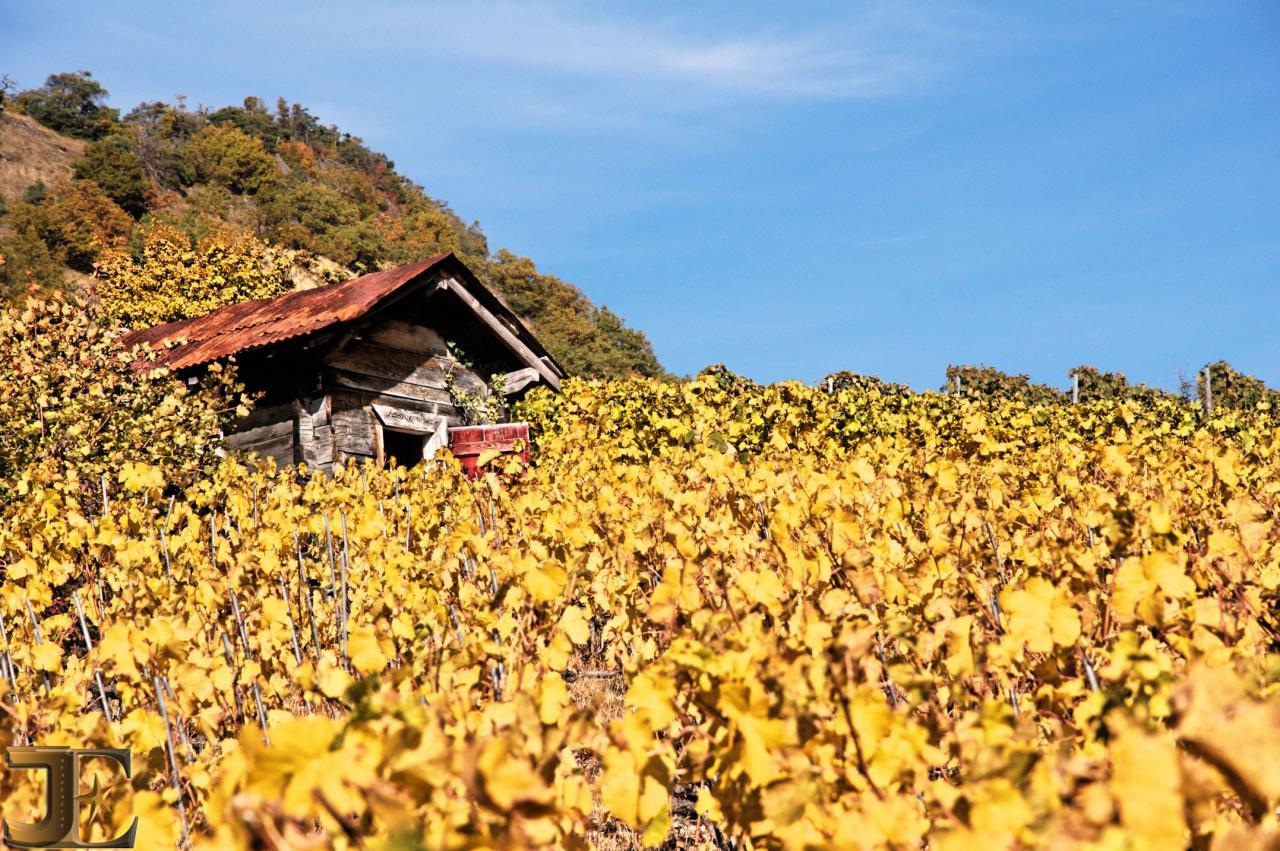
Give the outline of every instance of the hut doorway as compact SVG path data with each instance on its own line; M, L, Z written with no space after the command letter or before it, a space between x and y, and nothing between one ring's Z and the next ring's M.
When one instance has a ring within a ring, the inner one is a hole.
M428 435L395 430L383 428L383 451L386 465L394 463L403 467L410 468L422 462L424 458L424 448Z

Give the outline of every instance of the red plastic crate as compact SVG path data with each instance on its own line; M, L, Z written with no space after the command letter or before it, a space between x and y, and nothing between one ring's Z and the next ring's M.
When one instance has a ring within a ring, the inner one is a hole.
M525 423L508 423L504 424L449 428L449 448L461 463L468 476L477 477L482 473L477 467L479 456L486 451L495 450L503 454L519 454L523 461L529 461L530 436L529 425Z

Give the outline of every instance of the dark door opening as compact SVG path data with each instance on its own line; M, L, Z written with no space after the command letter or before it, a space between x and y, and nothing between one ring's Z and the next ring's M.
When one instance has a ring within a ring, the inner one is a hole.
M383 428L383 451L388 467L393 463L410 468L422 462L423 458L423 449L426 435L395 431Z

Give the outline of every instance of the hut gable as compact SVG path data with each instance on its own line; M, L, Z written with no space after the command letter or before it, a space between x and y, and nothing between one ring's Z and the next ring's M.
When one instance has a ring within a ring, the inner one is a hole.
M246 388L259 397L255 411L226 439L231 448L272 456L281 464L305 462L310 470L331 470L334 463L352 459L383 464L392 459L407 464L430 454L445 441L447 428L468 421L467 401L492 395L491 377L500 376L504 396L516 397L539 383L558 389L564 373L521 320L458 259L447 253L414 264L272 299L226 306L207 315L133 332L123 340L127 347L150 346L150 352L138 358L138 370L168 367L193 380L211 363L234 359Z

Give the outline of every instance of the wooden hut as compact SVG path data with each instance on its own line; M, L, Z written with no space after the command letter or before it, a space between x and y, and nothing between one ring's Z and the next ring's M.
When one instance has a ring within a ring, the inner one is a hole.
M125 346L151 345L152 355L139 361L139 369L168 367L192 384L211 363L234 359L245 389L260 396L253 411L226 439L230 448L271 456L281 464L304 462L311 470L330 471L335 462L354 460L383 464L392 459L409 466L447 442L447 428L467 423L469 406L494 392L492 377L497 376L508 402L540 383L558 390L565 373L512 310L454 255L444 254L421 262L275 298L229 305L202 316L135 331L124 339Z

